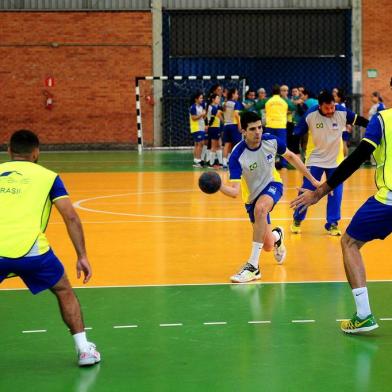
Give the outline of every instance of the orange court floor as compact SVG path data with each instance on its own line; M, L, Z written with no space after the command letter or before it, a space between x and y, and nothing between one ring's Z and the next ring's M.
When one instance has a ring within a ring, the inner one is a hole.
M192 172L72 173L60 174L83 221L89 258L93 268L93 277L87 286L113 286L229 283L229 278L249 258L251 239L251 226L241 199L231 199L220 193L212 195L203 194L198 188L197 183L200 171ZM324 231L326 198L310 208L300 235L291 234L289 229L292 218L289 202L294 198L301 183L300 174L296 171L288 171L282 175L285 187L284 195L271 214L272 224L282 226L286 233L287 257L283 265L277 265L271 253L262 252L260 262L262 273L262 282L298 282L345 281L339 237L331 237ZM373 170L361 169L346 182L343 195L341 229L345 229L354 213L363 202L375 192ZM59 214L54 207L46 234L55 252L64 264L73 286L81 286L82 282L76 279L75 264L76 256ZM384 241L374 241L363 248L368 280L392 280L392 266L390 260L391 238ZM25 286L19 279L9 279L2 284L2 289L20 288Z

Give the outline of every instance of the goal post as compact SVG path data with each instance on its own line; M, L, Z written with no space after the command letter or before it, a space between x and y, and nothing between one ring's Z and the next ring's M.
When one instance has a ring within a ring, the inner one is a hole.
M219 84L224 88L231 88L236 87L240 91L240 95L243 99L247 88L247 77L238 75L197 75L185 76L178 75L174 76L139 76L135 78L136 117L138 152L142 153L143 149L147 147L179 149L192 146L192 141L189 129L189 106L191 105L190 98L196 91L200 91L204 93L206 98L212 86ZM160 105L161 113L160 129L153 129L154 105Z

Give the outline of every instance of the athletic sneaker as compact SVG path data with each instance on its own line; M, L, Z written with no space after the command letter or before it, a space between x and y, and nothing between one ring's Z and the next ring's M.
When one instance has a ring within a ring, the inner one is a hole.
M194 162L193 165L194 168L202 168L204 167L200 164L202 163L196 162Z
M279 240L275 242L274 249L274 257L278 264L282 264L283 263L286 256L286 248L284 244L284 231L282 227L276 227L271 231L275 231L279 234L280 238Z
M222 165L222 170L228 170L228 166L226 165Z
M246 263L241 269L238 273L230 278L232 282L237 283L244 283L259 279L261 278L261 274L259 268L254 267L251 263Z
M300 226L301 222L296 220L294 220L290 227L291 232L294 234L300 234L301 232L301 228Z
M341 236L342 234L342 233L337 224L338 223L330 223L332 224L327 223L326 225L325 223L325 229L328 231L329 235L334 236Z
M96 349L96 347L94 343L88 342L88 346L86 351L82 351L78 352L78 362L79 366L90 366L100 362L101 359L100 354Z
M365 319L361 319L357 316L356 312L351 320L342 321L341 324L341 330L347 333L353 334L370 331L379 327L373 315L372 314L368 315Z

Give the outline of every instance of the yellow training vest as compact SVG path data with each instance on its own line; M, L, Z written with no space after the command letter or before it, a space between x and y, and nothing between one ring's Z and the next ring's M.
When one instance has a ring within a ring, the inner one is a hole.
M391 204L392 180L392 109L388 109L382 111L379 113L383 123L382 125L383 133L380 144L378 145L373 154L377 164L376 169L376 174L375 178L378 191L374 198L383 203Z
M0 164L0 257L17 258L22 257L27 254L34 244L39 235L45 231L48 221L52 204L49 198L49 193L57 174L37 164L27 161L12 161Z
M288 104L278 95L274 95L265 103L266 123L266 127L276 129L286 129L288 110Z

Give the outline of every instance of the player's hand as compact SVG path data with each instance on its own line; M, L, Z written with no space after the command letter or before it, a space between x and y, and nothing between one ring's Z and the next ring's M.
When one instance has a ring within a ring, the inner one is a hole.
M317 192L302 188L298 188L299 192L303 192L297 196L292 202L291 200L290 207L293 209L299 209L300 213L310 206L317 203L318 202L320 198Z
M83 272L84 277L83 282L84 284L88 282L90 279L92 275L92 270L89 262L87 258L88 257L79 257L77 261L76 270L77 268L77 278L79 279Z

